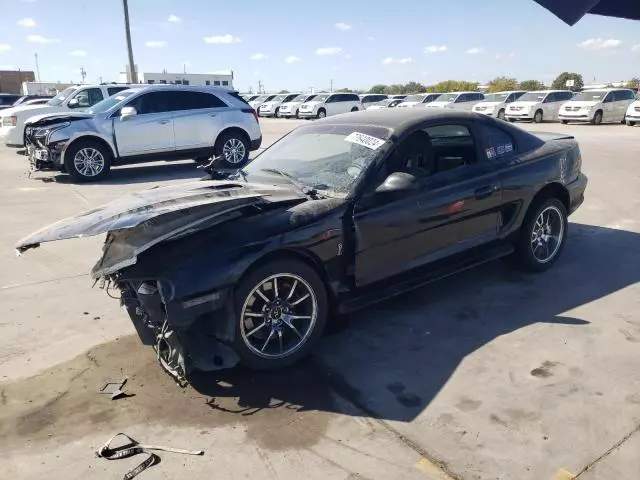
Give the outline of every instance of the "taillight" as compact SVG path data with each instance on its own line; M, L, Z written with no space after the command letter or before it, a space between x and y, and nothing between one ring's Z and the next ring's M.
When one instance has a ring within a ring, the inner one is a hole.
M2 126L16 126L17 122L17 116L4 116L6 117L2 117Z
M249 113L253 115L257 123L259 123L259 118L257 113L255 109L251 108L247 109L242 109L242 112L247 113Z

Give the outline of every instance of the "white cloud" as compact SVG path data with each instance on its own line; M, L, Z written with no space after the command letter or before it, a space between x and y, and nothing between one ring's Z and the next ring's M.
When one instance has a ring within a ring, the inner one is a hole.
M301 60L299 57L291 55L292 56L287 56L284 61L287 63L291 64L292 63L300 62Z
M399 59L396 59L392 57L388 57L383 59L381 63L385 65L398 64L407 64L412 62L413 61L411 57L407 57Z
M8 44L0 44L0 52L6 52L10 50L11 50L11 46Z
M166 41L158 40L153 40L145 42L145 46L148 47L153 48L157 48L164 47L167 43Z
M338 54L343 53L343 52L342 48L338 47L321 47L316 50L316 54L319 55L334 55Z
M249 57L251 61L252 60L264 60L268 58L268 57L266 54L262 53L255 53Z
M36 22L31 18L23 18L17 22L18 25L26 27L34 27L36 26Z
M83 57L87 56L87 52L84 50L74 50L69 53L69 55L77 57Z
M183 20L181 18L173 14L170 14L168 18L168 22L175 23L179 23Z
M431 45L424 48L424 53L435 53L444 52L448 50L448 47L445 45Z
M636 52L640 53L640 44L638 44L633 46L632 45L631 51L635 53Z
M345 54L344 53L344 58L347 59L348 59L352 58L351 54L347 54L349 53Z
M40 35L30 35L26 38L29 42L47 44L55 43L59 43L61 41L58 39L47 38Z
M623 44L621 40L611 38L605 39L600 37L596 38L591 38L584 41L578 44L578 47L586 50L597 51L602 50L613 49L617 48Z
M374 41L376 40L375 37L371 36L367 36L369 37L366 37L366 40L370 41Z
M471 47L464 52L467 54L479 54L483 52L483 48L479 47Z
M352 25L343 22L339 22L334 24L334 27L339 30L343 31L347 31L351 29L352 29Z
M207 36L203 38L205 43L214 44L228 44L237 43L241 42L241 39L230 34L226 34L222 35Z
M515 57L515 54L512 52L508 52L510 53L499 53L495 54L495 58L498 59L511 58Z

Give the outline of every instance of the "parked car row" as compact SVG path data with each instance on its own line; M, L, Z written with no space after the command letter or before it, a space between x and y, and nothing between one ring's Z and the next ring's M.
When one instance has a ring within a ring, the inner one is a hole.
M0 93L0 111L14 106L31 104L44 103L53 97L52 96L36 95L24 95L18 94Z

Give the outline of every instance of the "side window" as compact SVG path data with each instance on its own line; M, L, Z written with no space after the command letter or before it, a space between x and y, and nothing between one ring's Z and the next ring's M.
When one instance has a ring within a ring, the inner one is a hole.
M337 101L337 96L331 95L325 101L325 103L333 103Z
M74 98L78 100L78 106L81 108L85 107L89 107L97 103L103 99L103 96L99 88L90 88L88 89L82 90L77 93Z
M482 149L488 160L492 161L507 157L511 157L515 151L515 145L511 136L501 129L487 125L482 125Z
M567 101L573 98L573 93L571 92L564 92L563 91L561 100Z
M603 100L603 103L609 103L614 101L614 93L616 92L609 92L605 97Z
M469 97L469 94L460 94L456 99L454 103L460 103L467 102Z
M224 102L214 95L200 92L186 92L166 92L171 95L172 103L172 110L190 110L214 108L224 107L228 106Z
M549 93L544 100L543 103L551 103L556 101L556 94L554 93Z
M476 154L474 142L469 130L466 126L458 124L445 124L432 126L420 131L427 134L427 140L428 144L424 158L417 157L423 164L422 169L428 173L440 173L447 172L468 165L473 164L476 160Z
M129 87L108 87L107 90L108 96L110 96L114 95L114 94L127 89Z
M206 86L210 86L210 81L208 80L206 80L205 83Z
M229 82L227 81L222 81L222 85L224 86L228 86L229 84Z
M165 80L160 80L159 83L161 84L165 84L168 82Z
M170 93L179 93L177 92L167 92L163 91L159 92L152 92L141 95L137 97L126 105L136 109L138 115L161 113L171 111L171 103Z

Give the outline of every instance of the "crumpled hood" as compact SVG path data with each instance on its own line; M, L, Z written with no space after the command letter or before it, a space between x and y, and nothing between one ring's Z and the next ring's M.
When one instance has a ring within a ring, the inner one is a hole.
M25 121L25 126L29 125L36 126L41 126L70 121L76 121L91 118L95 115L84 112L75 112L59 111L61 112L47 113L30 117Z
M19 253L38 246L42 243L64 239L85 237L108 233L102 258L92 271L92 277L97 278L111 274L122 268L134 264L139 254L157 244L181 235L188 235L241 215L240 209L252 205L304 201L304 195L288 188L262 184L250 184L232 181L200 181L180 185L156 188L125 196L106 205L60 221L42 229L20 240L15 246Z

